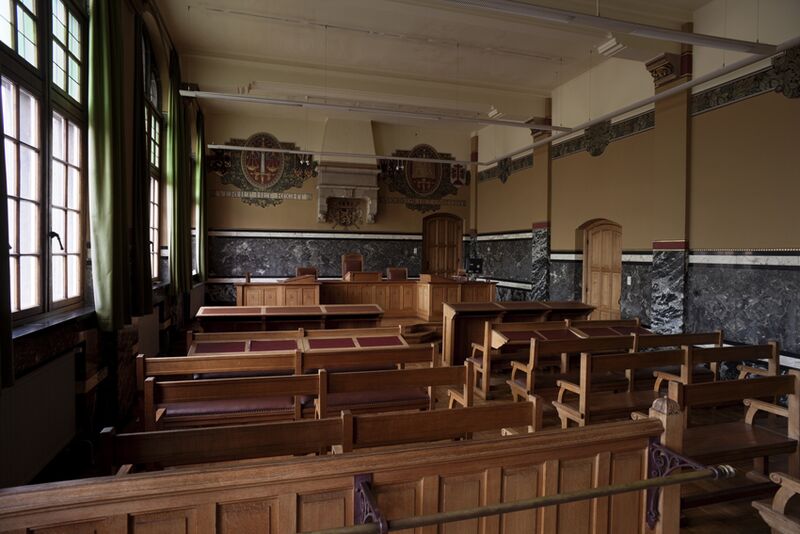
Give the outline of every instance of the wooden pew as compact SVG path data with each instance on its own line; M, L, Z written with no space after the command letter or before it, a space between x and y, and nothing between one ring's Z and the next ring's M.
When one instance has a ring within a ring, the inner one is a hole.
M800 517L795 514L790 515L789 505L792 500L797 504L796 496L800 494L800 479L781 472L772 472L770 476L771 481L780 486L772 500L758 501L753 501L752 505L771 529L772 534L800 534ZM794 508L793 512L797 512L795 505Z
M398 410L417 410L434 409L436 400L434 388L442 386L459 388L453 393L449 393L451 407L454 403L454 395L458 397L461 405L467 407L472 405L472 372L469 362L466 366L450 367L435 367L400 370L366 371L351 373L331 373L324 369L319 372L319 392L316 402L316 417L327 417L342 410L348 409L356 413L362 413Z
M578 383L563 379L558 381L559 391L558 400L553 402L562 424L562 428L568 428L570 420L582 427L595 421L619 418L629 418L631 413L641 410L647 410L660 395L659 390L636 390L634 383L629 382L627 390L619 392L597 391L592 382L593 377L607 373L627 373L638 368L648 368L666 366L680 366L684 363L685 349L653 352L636 352L617 354L600 354L582 353L581 358ZM568 393L577 395L577 399L566 401L564 397Z
M380 450L322 458L308 457L230 466L199 466L131 476L95 478L0 490L0 532L106 532L115 534L140 531L175 532L185 527L196 532L303 532L353 525L354 476L372 475L372 489L389 520L469 508L636 481L645 478L649 443L664 431L656 419L610 423L566 430L546 430L517 437L429 444L401 450ZM644 532L645 491L636 492L467 521L447 527L448 532L482 532L484 523L506 534L527 534L541 530L550 534L575 534L594 524L602 532ZM662 518L671 509L661 508Z
M557 381L563 379L576 381L576 375L572 373L542 373L540 367L544 365L552 365L556 358L561 359L563 354L576 353L617 353L623 351L629 351L633 348L634 340L633 336L604 337L548 340L531 339L528 362L524 363L516 361L512 362L512 374L507 383L510 387L514 400L524 399L529 395L554 396L558 388ZM596 388L611 390L627 389L628 382L624 375L602 374L592 378Z
M637 351L703 345L723 346L723 332L718 330L709 332L666 334L634 334L636 339L634 351ZM648 386L654 378L653 389L659 391L664 383L674 380L680 380L681 370L680 366L670 366L662 369L650 368L637 369L633 378L638 384ZM693 369L692 382L706 382L718 380L718 363L711 363L708 365L700 364Z
M580 331L587 337L622 335L630 335L634 334L643 335L648 335L653 333L649 330L642 327L638 318L633 319L586 320L582 319L568 320L568 326L574 330Z
M466 438L477 432L499 431L505 428L527 427L529 432L541 429L541 399L532 397L529 402L517 403L510 402L448 410L355 415L347 409L337 417L308 420L117 434L112 426L101 431L98 463L101 467L101 472L123 474L129 472L133 466L146 465L160 468L176 466L279 456L313 454L336 447L345 452L366 448Z
M503 368L507 368L511 365L511 361L523 359L528 347L507 344L501 347L493 347L493 337L495 332L505 333L512 337L514 333L553 329L564 329L568 327L567 321L538 322L520 322L504 323L485 321L484 326L483 341L471 344L471 354L468 359L473 365L474 374L473 379L475 386L475 394L484 399L490 399L491 375L493 362L497 362Z
M696 384L683 384L679 382L669 382L669 398L675 401L685 415L691 408L715 406L741 401L748 407L745 417L739 421L691 426L688 416L684 417L684 423L679 430L681 436L680 445L676 451L698 462L734 462L753 459L756 471L767 471L770 456L787 454L789 459L789 474L798 477L800 465L800 372L791 369L788 375L774 376ZM788 424L786 434L754 423L755 417L760 411L786 417ZM772 398L788 394L788 407L783 407L757 399L762 398ZM724 497L731 498L738 495L720 492ZM711 496L704 495L703 503L711 502Z

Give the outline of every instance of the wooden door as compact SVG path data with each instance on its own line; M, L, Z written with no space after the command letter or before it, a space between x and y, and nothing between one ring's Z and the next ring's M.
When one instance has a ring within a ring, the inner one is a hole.
M450 214L434 214L426 217L423 222L422 271L424 273L442 276L450 276L455 275L462 262L463 222L461 218Z
M621 228L618 224L605 220L591 222L584 227L583 253L583 301L596 307L591 316L592 319L620 319L621 265Z

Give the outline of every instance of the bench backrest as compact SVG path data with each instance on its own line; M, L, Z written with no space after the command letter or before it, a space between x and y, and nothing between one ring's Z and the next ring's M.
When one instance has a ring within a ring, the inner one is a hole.
M636 344L635 350L638 351L645 349L672 347L678 347L700 345L711 345L722 346L723 342L722 335L722 331L711 331L713 332L690 333L666 334L635 334Z
M595 320L582 319L568 320L568 326L577 328L586 327L612 327L617 326L634 328L640 326L640 321L637 317L633 319L617 319Z
M369 336L400 336L402 333L402 328L399 324L398 326L388 327L362 328L336 329L321 330L323 329L305 330L305 338L329 338L346 337Z
M187 347L191 346L193 343L203 341L227 341L250 340L300 339L304 337L306 331L302 328L283 331L261 331L239 332L195 332L191 330L187 331Z
M299 372L306 373L324 369L333 371L338 370L352 370L360 368L374 368L388 365L418 363L433 363L436 353L434 343L400 346L351 349L310 349L301 353Z
M633 336L609 336L605 337L582 338L557 340L544 340L532 339L528 367L533 370L544 356L558 356L569 353L616 353L633 350L634 340Z
M677 382L669 382L669 397L677 402L682 410L694 406L712 406L716 404L723 404L741 400L763 397L772 397L784 395L794 395L797 387L796 381L798 376L794 372L786 375L734 380L729 380L696 384L685 384Z

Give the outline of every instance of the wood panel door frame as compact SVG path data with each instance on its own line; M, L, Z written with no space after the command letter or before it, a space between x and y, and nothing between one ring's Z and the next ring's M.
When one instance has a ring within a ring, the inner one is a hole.
M463 218L453 214L447 213L434 213L423 218L422 225L421 273L435 274L430 272L430 259L428 256L428 249L430 236L427 235L427 229L429 224L432 219L438 219L449 220L458 224L459 228L455 247L456 251L456 259L453 272L450 274L456 274L457 270L462 266L463 260L463 242L464 222Z
M621 264L622 248L621 244L622 226L616 222L606 219L593 219L580 226L578 230L579 237L582 243L583 258L582 269L582 302L589 304L593 304L590 299L590 292L601 290L601 288L593 288L591 282L591 271L592 251L593 247L592 236L604 230L618 233L617 246L610 250L612 264L618 272L612 272L612 277L618 278L616 287L619 288L619 295L614 297L613 279L612 285L609 289L612 293L610 316L609 311L603 310L602 314L600 309L592 314L593 319L619 319L621 314L621 302L622 273Z

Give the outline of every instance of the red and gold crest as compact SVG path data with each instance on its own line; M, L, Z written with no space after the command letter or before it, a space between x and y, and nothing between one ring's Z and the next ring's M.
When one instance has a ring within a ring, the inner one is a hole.
M410 161L405 168L405 177L408 184L412 191L423 197L428 196L438 190L442 179L442 165L438 162ZM409 153L409 157L415 158L440 159L439 155L435 149L429 145L425 144L415 145Z
M243 174L249 183L259 189L267 189L274 185L283 175L285 164L285 154L274 152L247 151L242 153L241 162ZM273 135L266 133L258 133L247 139L245 146L257 148L282 148L280 143Z

